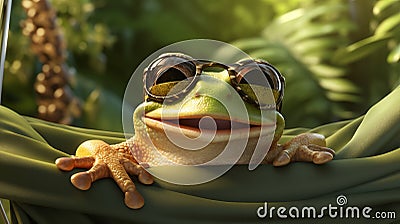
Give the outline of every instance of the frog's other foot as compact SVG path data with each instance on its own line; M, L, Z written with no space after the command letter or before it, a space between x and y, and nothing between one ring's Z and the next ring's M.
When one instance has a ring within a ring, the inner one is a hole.
M123 143L115 145L109 145L103 141L95 140L90 140L81 144L76 151L76 156L59 158L55 161L58 168L65 171L69 171L75 168L85 168L90 170L77 173L71 176L71 181L74 186L82 190L88 190L93 182L99 179L110 177L113 178L125 195L125 204L129 207L135 209L141 208L144 204L144 199L136 189L135 185L130 178L128 174L138 176L138 180L142 183L147 185L153 183L153 179L151 175L146 172L144 168L137 164L129 152L129 149L127 143Z
M297 161L312 162L316 164L323 164L328 162L332 160L335 154L335 151L327 147L326 146L325 136L314 133L306 133L297 136L285 144L280 146L282 151L278 155L273 161L273 166L282 166L286 165L291 162Z

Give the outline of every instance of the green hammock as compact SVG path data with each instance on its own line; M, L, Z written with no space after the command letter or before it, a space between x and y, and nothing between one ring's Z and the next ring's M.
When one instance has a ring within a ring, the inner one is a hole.
M31 118L23 117L4 107L0 107L0 198L8 199L13 222L28 223L293 223L312 223L318 221L325 223L393 223L399 220L400 212L400 86L390 94L369 110L366 115L353 120L333 123L321 126L314 129L294 129L285 131L282 141L286 141L295 135L308 131L324 134L327 138L328 146L336 150L337 154L333 162L320 166L308 163L294 163L282 168L275 168L270 165L263 165L250 172L246 166L235 166L223 176L206 184L191 186L178 186L158 181L150 186L136 185L145 199L145 206L139 210L128 209L123 202L123 196L116 184L110 179L96 181L90 190L84 192L76 189L70 183L69 176L79 171L63 172L58 170L53 161L58 157L74 153L76 147L86 139L102 139L110 143L116 143L124 140L123 133L118 133L78 128L50 123ZM257 217L257 210L267 203L268 207L302 208L306 206L313 206L318 211L329 204L339 207L337 200L345 195L348 203L341 207L346 210L346 206L371 207L371 217L378 211L395 212L397 219L332 218L325 212L322 219L279 218L277 213L263 218Z

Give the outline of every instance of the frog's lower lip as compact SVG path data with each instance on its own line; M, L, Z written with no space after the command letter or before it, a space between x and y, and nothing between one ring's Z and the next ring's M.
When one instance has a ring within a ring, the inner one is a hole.
M143 117L143 122L149 127L158 130L163 130L167 129L173 132L181 132L188 136L196 137L202 132L207 132L214 133L214 132L218 135L236 135L241 136L247 132L249 132L250 137L259 136L262 128L268 128L268 130L275 130L274 126L270 124L261 126L262 125L252 125L241 122L237 122L228 120L218 119L212 119L215 121L214 125L211 119L206 119L200 123L201 118L195 118L171 119L161 119L149 117Z

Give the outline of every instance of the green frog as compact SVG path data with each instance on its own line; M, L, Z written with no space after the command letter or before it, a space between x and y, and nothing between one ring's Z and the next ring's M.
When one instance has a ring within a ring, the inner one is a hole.
M147 167L174 164L195 165L210 162L225 150L229 141L238 143L245 142L245 148L236 160L228 159L236 164L250 164L253 160L279 167L295 161L313 162L315 164L323 164L332 160L335 154L334 150L327 147L324 136L316 133L304 133L283 144L279 143L285 124L283 116L280 112L285 84L283 77L275 67L265 61L248 59L229 65L203 60L196 60L187 55L179 53L169 53L158 56L145 70L143 79L144 83L145 101L135 109L133 116L135 135L124 142L111 145L99 140L87 140L78 147L74 156L58 158L55 163L60 170L70 171L76 168L85 168L90 170L71 175L71 182L77 189L88 190L94 181L108 177L113 178L125 195L125 203L129 208L138 209L144 205L144 200L129 175L137 176L140 183L147 185L153 184L154 177L146 171ZM171 140L171 134L195 143L202 142L202 137L213 136L200 149L192 150L185 148ZM270 138L263 153L255 153L261 140ZM226 105L235 108L242 106L246 110L227 110ZM263 158L253 158L256 154ZM216 164L225 162L220 160Z

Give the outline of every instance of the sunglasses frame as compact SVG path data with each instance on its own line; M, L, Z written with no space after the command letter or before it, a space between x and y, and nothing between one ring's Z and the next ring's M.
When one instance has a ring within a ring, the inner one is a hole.
M214 67L221 68L227 71L230 78L230 83L240 95L243 100L258 107L259 109L264 110L276 109L279 111L281 110L285 84L285 79L277 69L268 62L261 60L255 60L249 59L240 61L229 66L218 62L200 59L194 59L187 55L179 53L167 53L161 55L151 62L149 66L144 69L143 78L145 94L145 97L147 101L151 100L162 103L163 102L172 102L179 99L181 95L189 91L194 85L203 71L207 68ZM241 75L246 68L250 71L255 69L263 71L262 72L268 80L269 86L270 84L271 76L274 76L275 84L277 89L271 87L271 89L278 91L279 95L274 105L268 104L260 104L257 100L253 99L246 94L239 85L240 80L246 75ZM194 74L190 74L193 76L187 76L187 78L192 78L189 84L181 91L170 95L162 96L151 93L150 88L155 85L155 82L160 75L171 67L177 69L183 73L181 69L185 69L189 72L195 68ZM160 69L156 70L157 66L156 64L162 61L164 59L171 58L175 57L180 60L183 59L182 63L191 63L194 67L192 68L181 67L180 69L175 67L177 64L165 68L167 69ZM152 72L157 72L161 74L156 74L155 79L149 87L147 84L148 74ZM273 73L273 74L268 73L268 71L264 71L261 66L266 66L267 69Z

